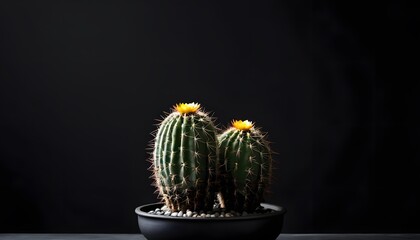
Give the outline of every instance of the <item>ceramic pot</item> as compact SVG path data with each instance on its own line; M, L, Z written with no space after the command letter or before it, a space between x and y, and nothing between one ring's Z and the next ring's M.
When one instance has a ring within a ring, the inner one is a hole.
M197 239L227 240L242 239L250 239L275 240L281 232L286 209L280 206L266 203L260 204L263 208L274 210L268 213L252 214L246 216L232 217L216 217L212 218L196 217L174 217L147 213L163 206L160 202L137 207L135 211L138 216L138 223L141 233L149 240L174 240L178 239L182 240Z

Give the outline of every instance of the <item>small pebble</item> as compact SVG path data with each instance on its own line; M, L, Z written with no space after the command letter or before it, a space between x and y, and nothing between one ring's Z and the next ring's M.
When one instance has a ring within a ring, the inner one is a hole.
M161 215L177 217L197 217L216 218L220 217L225 218L234 217L247 216L251 216L261 214L272 213L276 211L272 209L267 209L262 207L258 207L255 211L249 212L245 211L241 212L237 212L233 210L229 211L230 212L225 212L226 209L222 208L214 208L213 211L206 211L206 212L202 210L198 212L187 209L186 212L181 211L177 212L172 212L168 207L164 206L160 207L162 208L157 208L153 210L148 211L149 214L156 215Z

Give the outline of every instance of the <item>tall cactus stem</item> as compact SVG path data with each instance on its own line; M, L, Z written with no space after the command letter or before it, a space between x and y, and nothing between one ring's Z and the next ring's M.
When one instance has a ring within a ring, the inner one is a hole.
M205 112L200 109L200 105L196 103L182 103L175 105L173 111L160 123L154 142L154 149L152 157L152 165L153 175L159 196L167 207L174 211L187 210L208 210L212 208L214 203L215 191L217 183L217 172L219 168L218 153L218 147L216 129L212 118Z

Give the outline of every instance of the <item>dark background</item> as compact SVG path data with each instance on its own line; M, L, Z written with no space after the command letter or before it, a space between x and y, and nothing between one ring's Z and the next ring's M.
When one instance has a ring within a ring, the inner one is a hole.
M234 118L251 120L268 133L275 152L275 179L266 201L288 208L283 232L303 233L312 232L419 232L418 218L419 214L420 126L418 60L419 27L418 8L408 1L394 1L375 3L364 1L240 1L236 2L191 1L1 1L0 9L0 232L89 232L138 233L134 207L156 201L149 177L146 149L158 119L176 103L196 101L213 113L222 129Z

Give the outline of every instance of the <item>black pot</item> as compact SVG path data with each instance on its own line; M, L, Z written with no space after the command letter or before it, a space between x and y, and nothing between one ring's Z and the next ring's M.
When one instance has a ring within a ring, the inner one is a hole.
M160 215L154 215L147 212L163 206L160 202L137 207L135 210L138 216L138 222L141 233L149 240L174 240L178 239L182 240L195 239L223 240L248 239L275 240L281 232L283 224L283 220L286 209L280 206L264 203L260 204L263 208L275 210L268 213L236 217L227 217L223 218L219 217L213 218L181 217L175 217Z

